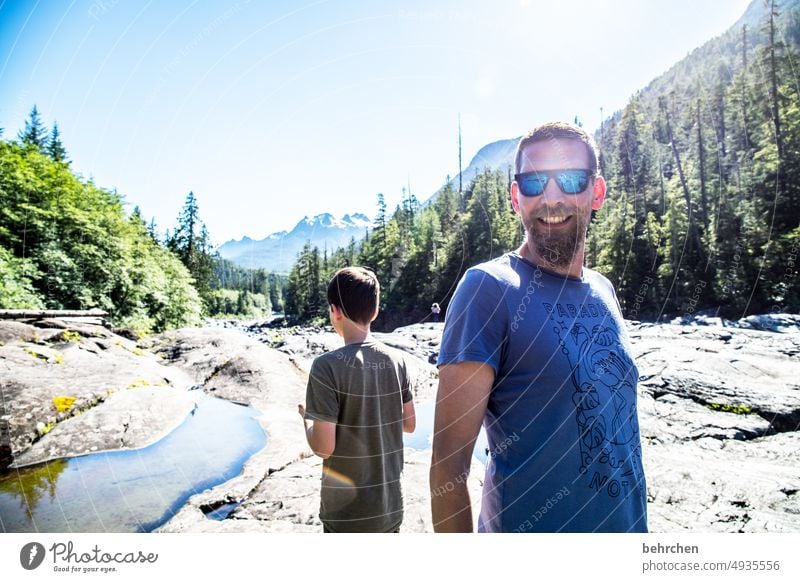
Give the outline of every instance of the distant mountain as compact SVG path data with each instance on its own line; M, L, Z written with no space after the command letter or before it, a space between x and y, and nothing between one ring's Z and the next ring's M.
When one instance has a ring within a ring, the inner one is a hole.
M507 170L509 168L513 171L516 148L519 141L520 137L497 141L489 144L480 149L470 162L466 169L462 171L463 188L466 188L476 175L487 168ZM458 190L458 174L450 183L455 189Z
M493 170L500 169L513 172L516 149L520 137L493 142L481 148L468 165L461 173L462 179L462 187L465 191L478 174L488 168ZM459 175L457 174L449 182L454 191L458 191L459 185ZM424 205L435 202L440 190L427 199Z
M706 63L718 59L721 53L725 60L734 60L739 57L740 50L739 45L742 26L747 25L748 42L751 50L767 42L767 34L763 27L767 8L762 0L753 0L738 21L725 33L706 42L701 46L693 50L664 73L653 79L638 95L643 101L647 102L678 88L682 88L688 98L695 98L698 87L704 87L702 83L688 84L685 79L698 78L697 71L706 69ZM494 170L500 169L513 172L515 153L520 137L493 142L481 148L462 172L462 187L466 190L477 175L487 168ZM788 14L800 9L800 0L782 0L778 4L781 11ZM458 191L459 179L458 174L448 182L454 190ZM617 122L621 115L621 111L616 111L607 121ZM425 206L435 201L440 191L436 191L425 203ZM799 39L782 39L793 44L797 44ZM728 70L733 69L732 65L728 64Z
M372 227L372 221L362 213L346 214L339 220L327 212L313 217L304 216L291 231L282 231L274 233L261 240L254 240L246 236L239 240L231 240L224 243L217 249L221 256L241 266L251 268L263 268L268 271L281 272L288 272L294 263L297 255L307 241L321 249L326 248L330 251L347 245L353 237L357 241L363 238L367 229Z

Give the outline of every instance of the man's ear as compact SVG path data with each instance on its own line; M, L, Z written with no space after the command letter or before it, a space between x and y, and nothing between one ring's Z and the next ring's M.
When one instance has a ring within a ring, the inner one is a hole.
M519 201L519 187L516 181L512 181L510 188L510 194L512 207L515 213L521 214L520 206Z
M598 175L594 178L593 191L592 210L600 210L603 204L606 192L606 184L604 178L600 175Z

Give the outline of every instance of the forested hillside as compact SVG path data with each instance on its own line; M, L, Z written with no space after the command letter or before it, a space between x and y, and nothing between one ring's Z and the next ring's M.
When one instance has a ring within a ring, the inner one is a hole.
M757 0L737 26L697 50L630 100L626 108L605 122L597 133L603 170L610 182L610 193L589 238L587 262L609 276L617 286L621 304L628 317L647 318L719 307L721 314L732 318L752 313L800 310L797 262L800 238L800 101L798 48L800 44L799 2L767 3Z
M202 302L188 270L177 257L154 239L137 211L126 217L122 198L116 192L103 189L75 175L65 160L53 154L34 108L30 123L18 142L0 140L0 308L99 309L108 311L113 322L143 331L159 330L169 327L199 323L202 310Z
M726 317L800 310L800 286L797 275L800 220L800 0L755 0L737 26L697 49L631 98L625 108L605 120L595 134L601 150L601 168L610 186L605 206L596 214L587 239L586 263L613 280L626 318L655 319L708 310ZM433 301L446 306L465 269L519 246L523 233L508 199L510 172L484 170L460 192L448 183L425 205L407 192L396 209L387 208L382 194L378 194L375 225L364 240L329 253L307 244L288 276L238 268L214 253L193 192L188 195L174 230L160 236L154 223L147 224L138 208L127 214L122 196L74 173L57 124L46 130L35 107L25 127L14 140L0 134L0 308L100 308L110 311L112 322L145 332L198 323L204 315L264 316L281 309L300 320L326 319L325 285L337 267L358 263L375 269L383 285L382 313L376 327L385 329L425 318Z
M629 319L652 319L711 310L727 317L800 309L797 257L800 246L800 19L797 1L780 3L757 0L734 28L705 44L631 98L626 107L605 120L595 135L601 150L601 167L610 187L605 206L595 216L587 241L587 265L607 275L616 286L623 311ZM382 313L376 325L382 329L424 318L434 300L445 305L466 268L519 246L523 233L508 201L509 173L486 170L460 194L448 185L438 192L432 204L423 208L413 197L405 196L402 204L389 215L379 194L376 226L364 243L327 255L307 245L290 274L286 311L305 319L325 316L325 284L335 269L348 263L373 267L384 286Z
M270 316L273 307L281 309L286 277L237 267L220 258L211 248L210 234L201 220L197 198L189 192L174 229L161 236L153 220L147 225L138 207L128 214L122 194L101 188L72 171L57 123L47 132L35 105L25 126L15 140L0 139L0 308L83 309L99 308L108 312L111 323L145 333L201 323L204 316Z

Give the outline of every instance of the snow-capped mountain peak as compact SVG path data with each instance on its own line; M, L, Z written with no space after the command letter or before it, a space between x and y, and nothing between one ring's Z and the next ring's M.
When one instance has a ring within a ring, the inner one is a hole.
M230 260L242 266L280 272L288 271L296 259L297 255L307 241L321 249L326 248L329 252L349 244L351 239L360 240L364 237L366 229L372 227L372 222L364 213L345 214L340 220L330 213L323 213L313 216L304 216L291 231L281 231L270 235L260 240L255 241L246 236L239 240L230 240L217 249L222 257Z

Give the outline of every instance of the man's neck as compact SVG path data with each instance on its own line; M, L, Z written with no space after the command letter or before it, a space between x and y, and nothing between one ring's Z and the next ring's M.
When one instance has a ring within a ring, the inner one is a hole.
M522 244L517 251L522 257L541 267L561 275L575 277L581 280L583 272L584 250L584 244L581 244L577 250L571 262L565 266L557 266L551 264L538 255L532 247L532 244L527 238Z

